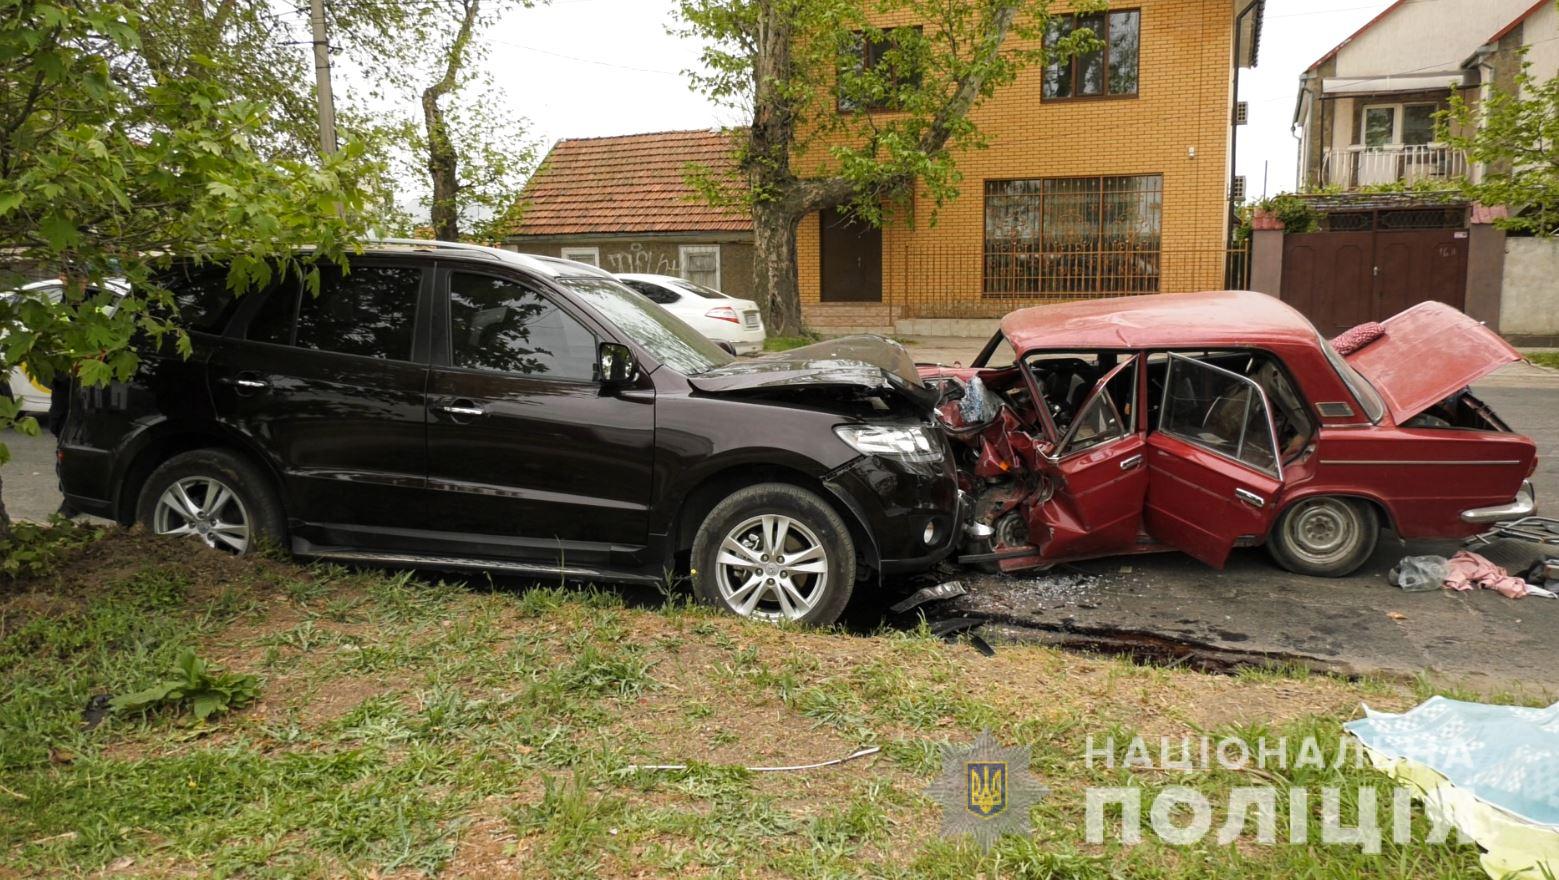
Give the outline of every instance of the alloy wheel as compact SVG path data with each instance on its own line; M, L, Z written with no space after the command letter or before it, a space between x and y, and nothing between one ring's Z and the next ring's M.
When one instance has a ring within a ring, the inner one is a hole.
M246 552L250 545L251 533L250 517L240 497L227 485L211 477L193 476L179 479L167 488L158 499L153 516L153 531L160 535L198 537L210 547L240 554Z
M785 515L767 514L748 518L728 532L722 541L716 556L716 579L720 594L732 611L743 616L772 620L796 620L802 618L818 604L828 587L828 553L815 533L800 521Z

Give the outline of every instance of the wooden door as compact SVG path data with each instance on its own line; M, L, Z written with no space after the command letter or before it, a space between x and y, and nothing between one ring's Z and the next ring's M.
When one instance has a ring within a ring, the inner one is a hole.
M849 218L837 211L831 209L820 212L821 298L822 302L882 302L882 237L880 228Z

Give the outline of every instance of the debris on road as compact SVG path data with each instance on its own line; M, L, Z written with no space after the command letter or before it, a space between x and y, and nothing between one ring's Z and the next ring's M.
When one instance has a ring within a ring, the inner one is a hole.
M1559 594L1529 581L1533 578L1512 575L1506 569L1480 554L1467 550L1461 550L1449 558L1431 555L1404 557L1388 574L1388 582L1408 592L1425 592L1441 587L1448 590L1466 592L1480 588L1493 590L1508 598L1518 599L1531 595L1547 598L1559 598Z
M966 595L967 591L960 581L953 580L920 589L907 598L891 606L890 611L895 614L902 614L929 602L944 600Z
M1523 598L1529 591L1529 586L1522 578L1510 575L1506 570L1480 555L1467 550L1460 550L1448 560L1444 585L1446 589L1463 592L1481 588L1493 590L1508 598L1516 599Z
M954 642L961 638L967 639L971 646L985 656L995 656L994 647L973 631L986 623L985 619L966 617L955 617L935 621L930 626L930 632L949 642Z
M1427 555L1404 557L1388 574L1388 579L1391 584L1409 592L1423 592L1440 589L1446 580L1448 569L1448 559L1440 556Z

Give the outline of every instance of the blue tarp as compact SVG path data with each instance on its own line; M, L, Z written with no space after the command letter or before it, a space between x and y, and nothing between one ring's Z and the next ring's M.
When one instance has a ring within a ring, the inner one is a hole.
M1401 715L1366 710L1367 718L1346 723L1344 728L1377 753L1416 762L1441 774L1454 785L1484 802L1533 823L1559 828L1559 702L1544 709L1461 702L1437 696Z

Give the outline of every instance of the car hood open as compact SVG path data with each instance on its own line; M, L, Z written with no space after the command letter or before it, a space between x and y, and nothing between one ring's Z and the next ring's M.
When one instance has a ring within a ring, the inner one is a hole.
M937 393L924 384L911 357L901 345L882 337L861 335L828 340L803 347L750 359L742 359L688 378L690 383L698 392L724 393L787 388L822 387L850 387L891 393L928 412L936 405Z
M1385 334L1346 356L1346 361L1371 382L1383 398L1395 422L1400 424L1504 365L1523 359L1520 353L1485 325L1443 302L1423 302L1382 322Z

